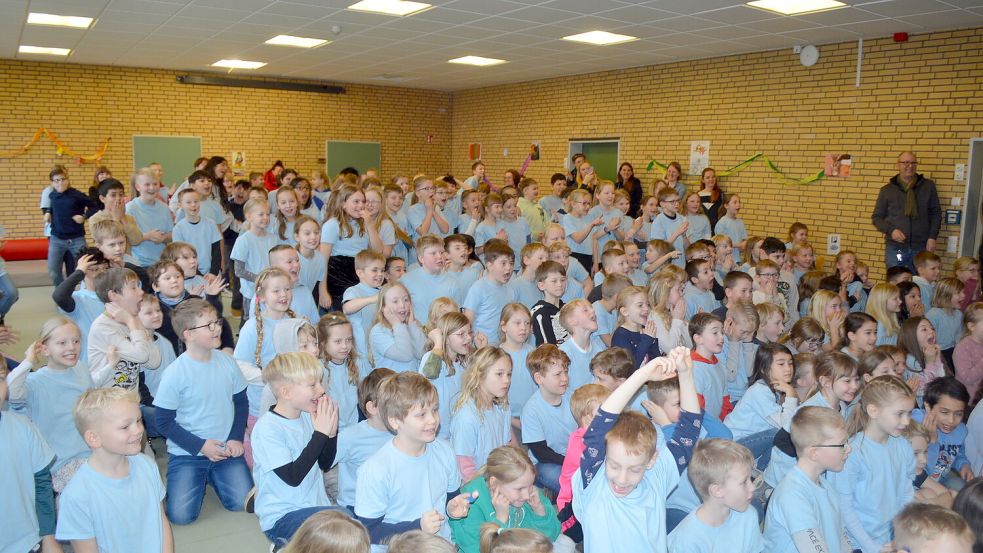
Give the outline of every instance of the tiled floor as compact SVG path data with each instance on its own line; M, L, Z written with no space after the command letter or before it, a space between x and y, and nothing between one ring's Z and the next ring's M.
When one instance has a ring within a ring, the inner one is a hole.
M191 525L174 528L176 551L183 553L212 553L216 551L232 551L236 553L264 553L269 551L269 542L259 529L258 520L255 516L241 512L229 512L224 510L210 487L199 519ZM42 323L57 313L51 298L52 286L20 288L20 298L6 318L6 323L21 333L18 344L3 347L3 351L13 358L22 359L26 348L36 337ZM166 455L163 447L158 447L157 461L164 475Z

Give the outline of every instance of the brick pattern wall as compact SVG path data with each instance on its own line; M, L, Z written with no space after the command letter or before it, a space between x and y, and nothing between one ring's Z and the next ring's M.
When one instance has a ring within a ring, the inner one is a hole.
M246 152L249 171L266 171L276 158L305 175L319 166L318 157L323 159L326 139L381 142L382 174L446 171L450 159L450 116L452 96L447 93L401 88L346 85L347 94L335 95L254 89L183 85L175 82L176 71L0 60L0 151L16 150L31 138L38 127L48 127L67 145L81 154L93 154L106 137L113 139L102 162L124 183L132 171L132 134L202 136L203 155L229 156L234 149ZM95 165L76 166L71 158L56 156L55 146L44 137L25 155L0 160L0 184L5 190L0 201L0 220L10 238L40 237L43 228L37 200L53 163L67 164L74 187L87 191L95 170ZM180 182L186 175L164 175L167 182ZM435 135L431 145L425 141L429 134Z
M548 192L548 176L564 167L570 138L620 137L621 158L632 162L647 191L660 172L644 170L650 160L679 160L688 169L690 140L711 140L710 162L718 170L732 166L757 152L764 152L791 176L803 177L821 170L825 153L851 153L854 159L853 173L849 179L829 179L807 186L779 184L761 162L720 181L725 192L742 195L742 215L751 233L784 237L793 221L806 223L818 254L825 254L827 233L842 233L842 247L856 251L860 259L871 265L874 278L883 274L883 240L869 219L879 189L895 172L896 155L907 149L917 152L921 165L917 169L937 182L944 209L954 197L963 197L965 184L954 182L954 164L966 163L970 138L983 136L983 28L912 36L908 43L896 44L889 39L864 41L861 88L855 86L857 43L822 45L820 61L811 68L803 67L789 49L677 63L470 90L454 94L452 159L456 171L468 175L467 143L480 141L490 177L500 183L505 169L521 167L530 141L542 141L541 161L533 162L527 174L540 182L542 192ZM959 234L958 226L943 226L939 244L944 251L946 237ZM955 256L944 256L947 268ZM963 216L976 217L975 208Z

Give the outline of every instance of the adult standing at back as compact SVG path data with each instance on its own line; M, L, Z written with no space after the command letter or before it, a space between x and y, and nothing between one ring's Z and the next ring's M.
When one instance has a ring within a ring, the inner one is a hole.
M717 177L715 171L712 167L705 167L701 174L701 184L698 192L706 214L710 222L711 230L715 233L715 228L718 220L723 213L720 213L723 203L724 195L717 182Z
M872 221L875 227L885 235L885 263L888 268L901 265L914 271L913 258L920 251L934 251L941 224L941 207L935 182L916 172L918 162L914 152L906 151L899 155L897 162L898 174L893 177L880 190L872 215Z
M615 185L616 189L623 189L629 194L630 204L627 215L635 219L639 214L639 210L643 193L642 186L639 179L635 176L632 164L628 162L622 162L619 167L617 179Z
M276 160L270 169L264 173L264 185L267 191L275 191L279 186L279 176L284 170L284 163L280 160Z

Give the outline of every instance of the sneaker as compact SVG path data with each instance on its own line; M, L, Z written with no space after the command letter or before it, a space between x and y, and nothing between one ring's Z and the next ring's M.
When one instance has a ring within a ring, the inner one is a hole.
M244 502L244 509L246 513L255 514L255 501L257 490L258 489L254 486L248 493Z

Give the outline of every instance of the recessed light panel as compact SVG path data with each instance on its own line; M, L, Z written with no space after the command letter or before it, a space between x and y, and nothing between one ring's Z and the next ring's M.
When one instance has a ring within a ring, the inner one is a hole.
M299 37L288 35L279 35L266 41L266 44L298 47L305 48L312 48L329 43L329 41L323 39Z
M354 4L347 7L351 10L361 11L398 16L406 16L418 13L432 7L430 4L405 0L362 0Z
M846 7L846 4L837 0L755 0L747 3L747 5L753 7L785 15L796 15L824 11Z
M212 64L212 66L233 69L257 69L267 65L265 62L231 59L223 59Z
M447 60L451 63L478 66L491 66L506 63L506 60L476 56L466 56L449 60Z
M564 40L579 42L597 45L608 45L619 44L638 40L638 38L633 36L612 33L604 31L592 31L584 33L563 37Z
M27 21L28 24L66 27L86 29L91 25L94 18L74 16L66 16L51 14L30 12Z
M67 56L71 51L70 49L62 48L43 47L24 45L20 45L18 52L24 54L39 54L48 55Z

